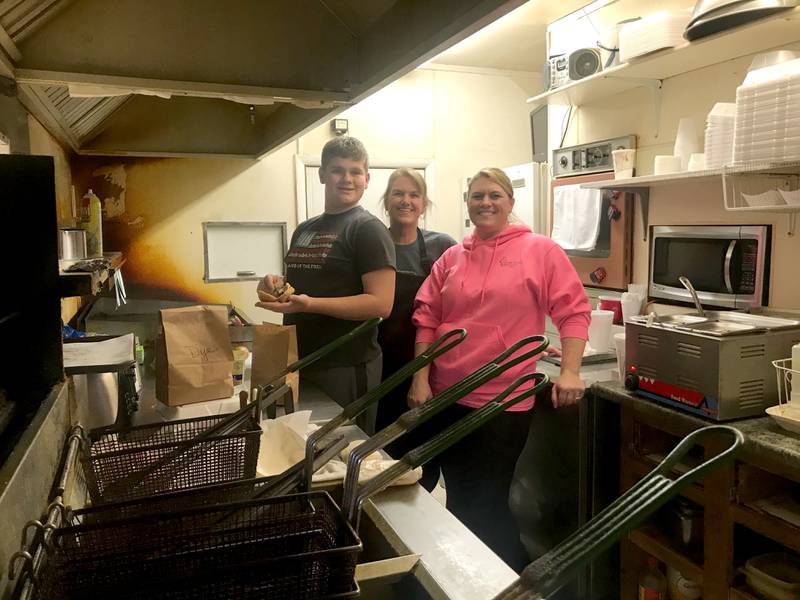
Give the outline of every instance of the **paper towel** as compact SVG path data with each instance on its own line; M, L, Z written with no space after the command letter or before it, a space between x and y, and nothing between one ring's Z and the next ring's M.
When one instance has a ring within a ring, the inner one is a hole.
M277 475L305 458L305 442L309 434L319 427L310 423L311 411L299 411L273 419L269 419L261 421L262 433L256 474L260 477ZM312 481L316 483L328 481L344 480L346 472L346 460L353 448L361 444L361 440L351 442L341 453L340 457L333 459L313 475ZM359 483L363 483L394 465L397 461L383 458L377 451L364 459L359 476ZM394 481L391 485L410 485L419 480L423 470L418 467Z

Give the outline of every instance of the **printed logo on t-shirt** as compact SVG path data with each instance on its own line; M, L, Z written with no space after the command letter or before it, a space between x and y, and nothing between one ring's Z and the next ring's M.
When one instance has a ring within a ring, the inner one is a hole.
M522 260L513 260L506 257L501 257L498 264L502 267L512 268L513 267L517 267L522 265Z
M287 268L310 269L317 270L321 269L335 242L339 236L337 232L319 231L309 231L301 234L296 238L295 242L286 257L286 262Z

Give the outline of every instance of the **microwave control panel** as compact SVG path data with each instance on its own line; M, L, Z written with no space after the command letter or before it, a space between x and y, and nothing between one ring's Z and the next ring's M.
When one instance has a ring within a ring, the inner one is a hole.
M622 137L558 149L553 151L553 177L561 177L613 171L612 151L619 149L636 149L636 136L631 135Z

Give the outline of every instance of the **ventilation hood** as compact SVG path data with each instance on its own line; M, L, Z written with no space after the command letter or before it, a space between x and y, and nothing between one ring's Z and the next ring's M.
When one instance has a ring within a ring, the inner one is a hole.
M15 88L21 102L53 136L80 155L260 157L323 122L520 5L524 0L438 0L434 3L415 0L301 0L290 2L274 0L113 0L0 0L0 75L4 89Z

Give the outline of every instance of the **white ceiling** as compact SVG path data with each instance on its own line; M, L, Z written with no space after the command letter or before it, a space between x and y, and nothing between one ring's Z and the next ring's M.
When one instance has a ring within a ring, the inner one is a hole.
M530 0L524 4L433 59L431 63L462 67L487 68L541 73L546 53L546 31L549 24L590 4L591 0ZM659 0L655 2L648 0L605 0L606 6L591 15L597 27L607 27L624 19L644 15L663 10L694 7L695 0Z
M587 0L530 0L523 5L433 59L433 63L467 67L490 68L540 73L546 52L545 39L547 24L587 4Z

